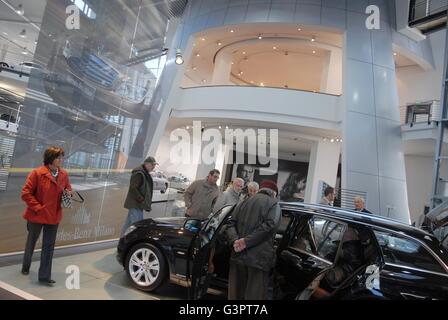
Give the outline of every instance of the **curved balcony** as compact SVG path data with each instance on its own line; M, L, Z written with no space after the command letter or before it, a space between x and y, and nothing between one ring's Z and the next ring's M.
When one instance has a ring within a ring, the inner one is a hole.
M298 90L263 87L213 86L203 87L180 89L172 111L171 116L182 118L210 118L250 120L295 125L332 130L340 130L341 117L340 106L340 96Z

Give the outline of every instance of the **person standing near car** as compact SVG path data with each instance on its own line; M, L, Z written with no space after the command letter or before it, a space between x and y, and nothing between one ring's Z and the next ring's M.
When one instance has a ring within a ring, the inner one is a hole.
M21 273L28 276L36 243L43 228L43 234L42 247L38 279L40 283L51 286L56 282L51 279L52 261L58 226L62 218L61 198L64 190L71 196L71 190L72 190L67 172L61 168L64 156L64 152L63 148L57 147L49 147L44 153L43 159L44 165L32 171L28 176L21 193L21 198L25 202L27 207L23 216L27 221L27 228L28 232Z
M271 181L262 181L259 192L254 196L241 203L235 208L226 231L229 242L233 248L230 260L229 283L228 296L229 300L267 300L269 278L269 273L275 265L275 257L274 240L276 232L280 224L281 212L280 207L277 200L278 188L275 182Z
M124 208L128 209L128 215L122 230L122 235L129 226L136 222L144 219L144 210L151 211L152 200L153 196L153 180L150 173L154 170L157 164L155 158L150 156L145 160L143 164L132 171L128 193L124 204Z
M186 213L186 217L196 218L200 219L204 219L208 217L212 211L215 203L219 195L219 189L217 185L217 182L220 176L220 172L215 169L210 171L206 179L204 180L198 180L192 183L186 190L184 195L185 205L187 209Z
M365 202L363 198L359 197L355 197L354 201L355 207L355 211L362 212L362 213L373 214L365 208Z
M236 204L240 201L240 195L244 185L244 180L240 178L235 178L233 181L232 186L227 190L220 195L217 200L214 206L214 211L216 212L218 210L223 208L227 206L232 206Z
M330 187L327 187L324 192L324 196L321 200L319 204L322 205L329 206L333 206L334 201L335 197L335 193L334 188Z

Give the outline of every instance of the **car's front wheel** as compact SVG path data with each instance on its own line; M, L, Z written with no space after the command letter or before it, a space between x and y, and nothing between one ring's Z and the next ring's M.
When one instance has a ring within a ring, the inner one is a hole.
M144 291L153 291L162 285L167 277L166 265L164 257L158 248L151 244L146 243L142 243L134 246L129 252L126 259L126 271L128 276L132 282L133 285L137 288Z

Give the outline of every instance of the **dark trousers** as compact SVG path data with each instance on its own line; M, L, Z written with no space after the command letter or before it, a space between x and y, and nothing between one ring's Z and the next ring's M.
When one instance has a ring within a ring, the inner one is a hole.
M32 258L36 243L40 235L42 229L43 227L43 238L39 272L38 276L39 280L43 281L50 280L51 278L52 261L58 226L59 225L46 225L28 222L27 225L28 234L22 266L22 270L28 271L30 269Z
M237 264L231 262L230 265L229 277L228 298L230 300L267 300L269 284L269 273L262 270Z

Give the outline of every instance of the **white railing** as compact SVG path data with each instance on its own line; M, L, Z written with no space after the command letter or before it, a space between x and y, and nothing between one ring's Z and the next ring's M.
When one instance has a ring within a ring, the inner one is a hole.
M402 125L413 125L419 123L425 123L429 124L440 121L441 117L441 110L440 101L434 100L420 103L410 104L400 107L400 120ZM425 110L421 110L427 107L427 113Z

